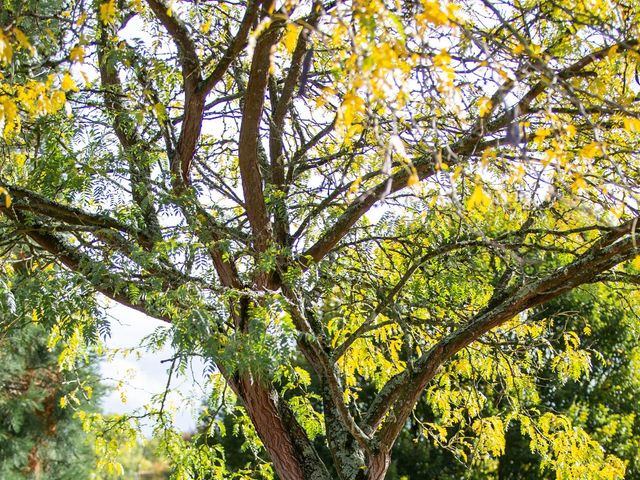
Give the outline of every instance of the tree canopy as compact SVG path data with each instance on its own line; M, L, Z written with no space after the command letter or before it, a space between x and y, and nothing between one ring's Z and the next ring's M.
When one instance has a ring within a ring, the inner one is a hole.
M212 405L236 410L251 443L263 446L269 458L251 474L293 479L384 479L395 441L412 420L420 423L419 434L465 458L495 459L505 453L505 435L517 427L541 463L561 478L623 478L626 463L594 440L588 425L544 402L538 376L552 374L567 382L590 374L592 353L583 344L595 330L570 314L552 329L540 311L565 295L601 283L601 296L613 291L633 299L640 277L640 250L637 239L640 120L638 75L640 4L618 0L522 0L320 1L6 0L0 15L0 183L3 269L27 257L44 283L54 280L61 293L75 285L89 294L102 295L167 322L171 335L158 332L149 338L156 343L171 342L178 352L171 371L196 355L208 360L215 388ZM222 450L189 443L170 430L163 398L147 413L158 418L163 444L179 478L230 478ZM99 323L71 315L65 325L76 344L94 339ZM84 415L85 426L102 425L97 417ZM102 441L104 459L115 444Z

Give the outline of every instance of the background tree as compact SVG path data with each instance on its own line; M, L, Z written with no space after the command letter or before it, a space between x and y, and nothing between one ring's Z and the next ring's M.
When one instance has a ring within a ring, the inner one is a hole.
M163 457L158 455L158 441L154 439L144 439L139 441L130 449L125 452L119 459L122 469L121 473L106 474L105 472L93 473L93 476L99 480L129 479L133 478L143 480L167 480L170 478L171 468L168 461Z
M519 424L542 463L566 478L619 478L625 466L566 415L529 408L538 401L537 376L550 363L563 376L577 379L589 370L589 354L581 346L582 331L567 322L563 349L546 358L539 345L547 330L531 311L582 285L597 282L633 289L637 279L637 147L640 124L637 106L638 4L579 0L561 5L550 1L364 2L192 2L71 0L58 3L9 1L0 15L1 92L3 225L7 252L27 248L41 263L55 262L64 278L170 323L178 370L190 355L203 355L230 390L228 406L240 401L280 479L384 479L394 444L423 398L435 414L421 431L463 455L496 458L504 452L506 427ZM192 447L167 428L159 432L180 476L227 476L223 456ZM169 424L163 396L154 414L162 427Z
M75 414L78 409L93 411L97 410L104 387L99 383L96 355L85 351L81 356L73 344L78 342L78 321L88 329L92 322L86 315L87 302L82 300L74 286L67 282L57 282L51 274L31 275L25 270L26 261L15 262L20 273L8 274L13 269L5 265L3 278L0 282L0 303L3 307L0 324L0 401L0 477L8 479L67 479L74 476L89 477L96 461L91 443L92 437L84 432L80 421ZM43 280L49 278L51 290L43 291ZM57 330L57 337L48 337L53 327ZM67 296L59 297L62 290L67 290ZM70 325L72 331L66 331L64 327ZM64 337L67 345L60 341Z

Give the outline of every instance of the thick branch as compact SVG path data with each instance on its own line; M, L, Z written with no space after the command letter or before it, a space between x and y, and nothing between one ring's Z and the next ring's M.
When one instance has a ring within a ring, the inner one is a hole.
M412 368L397 375L387 383L371 406L367 418L369 428L375 431L389 412L376 436L381 449L389 451L423 391L445 361L489 331L497 327L526 310L549 301L578 286L589 282L595 277L617 265L634 257L638 251L633 233L636 220L626 223L608 233L577 260L538 281L512 289L497 302L480 312L466 325L441 340L419 359Z
M190 168L202 127L203 115L206 93L199 88L202 80L202 71L195 44L185 24L176 17L175 13L168 15L167 7L162 0L147 0L151 9L173 39L178 49L182 71L184 90L184 116L176 150L170 161L170 166L174 182L174 189L178 192L183 191L186 186L190 185Z
M113 58L109 58L114 54L108 45L108 36L112 34L111 29L101 24L101 28L98 49L98 58L101 83L104 88L104 101L106 108L113 113L112 124L113 128L123 150L128 163L132 194L133 199L141 211L147 228L154 239L159 239L161 235L160 227L154 204L151 183L151 171L145 151L146 145L144 145L137 129L136 123L123 104L121 96L123 90Z
M309 479L326 480L330 478L325 466L302 428L296 420L288 405L278 395L275 391L247 374L233 381L235 390L242 399L248 414L273 463L277 474L283 480L296 480Z
M147 303L141 299L137 302L132 302L127 295L121 293L125 286L120 276L109 272L105 266L99 265L87 255L72 247L54 234L48 232L35 222L28 222L29 226L25 229L25 234L40 247L51 254L67 268L82 275L99 292L117 302L136 310L163 321L170 322L170 318L158 313ZM25 223L22 213L1 206L0 211L7 217L20 224ZM87 274L90 269L91 274Z
M247 86L239 138L239 165L247 214L254 237L254 247L257 252L264 252L270 240L270 228L264 195L258 155L259 130L264 104L265 93L268 81L270 64L271 49L279 39L279 28L283 22L279 20L275 20L257 40L253 56L250 74Z
M274 187L284 196L287 190L285 186L284 146L283 139L285 118L292 101L297 84L298 85L304 59L309 52L307 47L309 31L304 28L300 33L292 57L290 66L278 99L272 98L272 102L275 104L270 125L269 140L272 179ZM274 231L277 241L282 245L287 245L289 240L289 230L287 210L284 198L279 197L275 200L279 202L274 211ZM313 7L314 13L310 19L310 25L314 28L320 15L320 8Z
M113 229L126 234L133 239L136 239L142 246L150 248L151 244L151 240L147 234L131 226L126 225L111 217L105 214L98 214L90 213L78 208L58 203L47 198L35 192L19 187L10 185L0 182L0 186L9 192L9 194L12 199L12 208L16 210L22 210L49 217L58 221L72 225L93 226L108 229Z

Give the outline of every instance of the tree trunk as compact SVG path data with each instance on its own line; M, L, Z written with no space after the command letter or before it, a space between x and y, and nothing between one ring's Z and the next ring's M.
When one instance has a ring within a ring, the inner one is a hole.
M368 469L367 480L384 480L388 469L391 463L391 458L388 452L379 453L369 461Z
M270 392L256 382L250 377L244 377L239 381L240 392L247 412L257 432L267 451L280 480L304 480L303 469L292 442L280 416L275 400Z
M276 392L257 382L249 376L244 376L237 383L238 392L244 403L245 408L273 464L275 470L280 480L330 480L331 476L300 425L296 421L292 413L284 403L280 401Z

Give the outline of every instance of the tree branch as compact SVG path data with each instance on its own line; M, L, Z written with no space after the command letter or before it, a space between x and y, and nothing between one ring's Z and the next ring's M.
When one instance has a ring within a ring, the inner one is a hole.
M370 430L375 432L382 421L382 425L376 436L383 451L390 449L423 391L445 361L489 331L497 327L526 310L549 301L578 286L589 282L595 277L617 265L634 257L639 251L634 238L636 219L621 225L604 236L577 260L534 282L518 287L514 287L496 303L488 306L477 314L464 326L442 339L414 363L413 368L405 370L388 381L372 404L367 415L367 423Z
M247 86L239 137L239 165L247 214L254 237L253 246L257 252L264 252L267 248L271 235L271 230L266 208L258 156L259 128L264 105L265 93L268 81L272 46L277 42L280 36L280 28L283 24L283 20L273 20L267 30L261 34L257 40L253 56L249 78Z
M171 323L170 318L154 310L147 302L142 299L134 303L125 295L121 291L124 286L123 280L117 275L98 265L90 257L67 244L56 235L48 232L40 224L33 222L26 222L23 216L20 212L1 206L0 212L12 220L20 224L27 224L26 235L41 248L50 253L67 268L82 275L98 292L119 303L158 319Z
M151 183L151 171L145 151L145 147L139 134L136 123L122 103L122 97L123 89L112 57L113 51L107 46L108 38L112 33L110 28L101 23L99 43L97 50L101 83L103 87L103 97L106 108L113 112L112 126L123 150L129 167L129 173L133 200L140 209L150 236L156 240L161 238L161 231L154 204Z
M360 195L338 218L331 228L327 231L310 247L302 254L299 260L304 265L308 265L308 256L315 262L320 261L348 232L355 223L376 203L383 197L383 193L394 193L406 186L410 174L408 170L403 169ZM460 163L461 158L477 153L477 147L481 139L488 134L495 133L509 125L514 120L514 112L523 115L529 112L533 101L544 92L551 82L547 81L539 81L523 96L517 104L494 120L485 125L477 125L468 132L465 137L450 145L447 150L451 152L454 165ZM561 70L551 74L551 78L568 79L578 74L586 67L596 61L605 58L613 46L609 46L591 53ZM425 155L413 161L418 176L421 181L432 176L436 171L432 155ZM619 51L628 50L639 45L639 40L632 39L617 44Z
M202 127L202 121L206 92L200 89L202 78L202 71L195 45L185 24L173 12L171 16L167 12L167 7L162 0L147 0L152 11L173 39L178 49L182 71L184 90L184 110L183 121L175 153L170 160L170 167L173 177L175 192L180 193L190 185L190 168Z
M388 291L386 296L379 303L363 323L346 339L335 349L331 357L333 362L337 362L354 342L362 335L371 329L370 327L376 319L387 307L404 287L411 277L418 269L428 261L437 256L465 247L481 245L487 243L481 240L475 240L473 241L465 241L442 246L431 250L422 256L405 272L397 283Z
M0 182L0 186L8 191L12 201L12 208L16 210L22 210L49 217L53 219L73 225L93 226L108 229L113 229L125 234L134 239L142 246L148 249L152 247L152 239L144 232L131 226L122 223L106 214L98 214L90 213L76 207L64 205L49 199L35 192L19 187Z
M206 79L202 81L200 89L207 95L222 78L235 58L242 52L247 42L248 37L252 27L258 17L259 6L261 2L257 0L250 0L247 5L243 18L241 21L238 31L218 62L213 70Z

